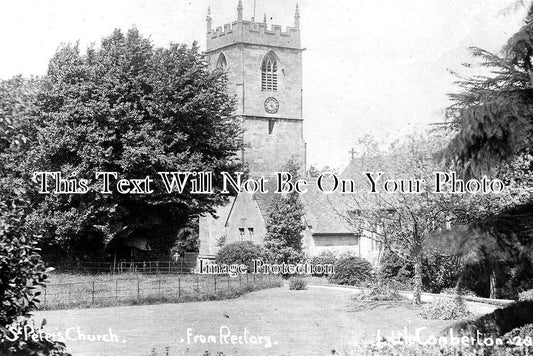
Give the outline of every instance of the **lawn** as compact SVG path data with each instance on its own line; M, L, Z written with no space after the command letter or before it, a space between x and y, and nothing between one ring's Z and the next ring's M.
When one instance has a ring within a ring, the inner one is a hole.
M112 274L87 275L60 273L51 273L47 281L46 288L41 290L39 309L58 309L71 308L102 307L124 305L147 304L165 302L180 302L234 298L250 291L279 286L281 279L275 275L250 274L233 277L218 275L167 274L161 275L148 275L136 273L111 275Z
M207 350L212 356L222 352L226 355L329 355L333 349L338 354L355 354L357 344L375 339L379 331L383 337L400 332L414 333L417 328L425 327L423 335L437 334L448 325L449 321L425 320L420 317L416 308L407 302L353 302L350 297L353 291L345 289L311 287L303 291L291 291L286 286L249 293L236 299L228 300L89 309L42 311L36 313L36 320L47 319L46 331L51 332L63 332L69 328L80 328L82 335L113 333L119 339L115 342L67 341L68 349L76 356L150 356L154 348L158 355L164 355L167 347L170 355L203 355ZM235 345L231 345L231 335L235 336ZM225 338L220 339L221 330Z

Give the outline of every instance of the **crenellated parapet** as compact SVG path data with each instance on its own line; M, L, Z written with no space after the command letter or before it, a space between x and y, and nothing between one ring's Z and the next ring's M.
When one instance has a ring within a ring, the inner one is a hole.
M284 32L281 25L273 25L269 28L266 22L266 14L263 22L248 21L242 19L242 2L239 1L237 9L237 21L212 29L211 26L212 21L210 12L208 12L207 21L207 36L206 47L208 52L235 44L241 43L250 44L254 44L287 48L292 49L301 49L300 30L300 18L298 6L296 6L295 19L294 26L287 26Z
M266 23L244 21L236 21L230 24L226 24L222 27L218 27L214 30L207 31L207 52L234 44L240 43L266 45L296 49L301 49L300 30L294 27L287 27L284 32L281 25L272 25L269 29Z

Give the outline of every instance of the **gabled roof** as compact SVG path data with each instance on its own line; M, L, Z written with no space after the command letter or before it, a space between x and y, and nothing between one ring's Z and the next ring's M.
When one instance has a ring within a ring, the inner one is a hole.
M321 192L314 188L310 181L311 187L306 194L299 195L304 206L305 216L307 222L313 234L353 234L353 230L344 217L347 208L346 201L346 196L339 193L326 194Z

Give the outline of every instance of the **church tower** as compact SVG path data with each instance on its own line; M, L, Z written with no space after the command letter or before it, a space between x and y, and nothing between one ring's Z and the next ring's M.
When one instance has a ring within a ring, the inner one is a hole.
M235 115L243 122L243 150L240 154L242 162L248 167L251 176L270 176L277 171L292 157L301 163L303 171L305 167L306 147L303 138L302 97L302 51L300 37L300 17L297 5L294 20L294 26L283 31L281 26L273 25L269 29L265 16L262 22L243 20L243 1L239 0L237 8L237 20L213 30L210 10L208 10L206 52L208 62L212 68L220 68L226 71L230 93L234 94L236 99L236 108Z

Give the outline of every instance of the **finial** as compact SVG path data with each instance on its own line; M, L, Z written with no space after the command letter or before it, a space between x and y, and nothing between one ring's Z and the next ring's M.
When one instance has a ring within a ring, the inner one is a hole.
M353 147L350 152L349 150L349 152L351 155L351 160L354 160L355 158L355 154L357 153Z
M210 6L209 5L207 12L206 22L207 24L207 30L208 32L211 31L212 27L212 23L211 12Z
M268 23L267 22L266 12L264 15L264 19L263 20L264 24Z
M300 20L299 7L297 2L296 7L296 9L294 19L295 17L294 27L297 29L299 29L300 25Z
M237 9L238 15L238 20L241 21L242 21L242 13L243 9L242 0L239 0Z

